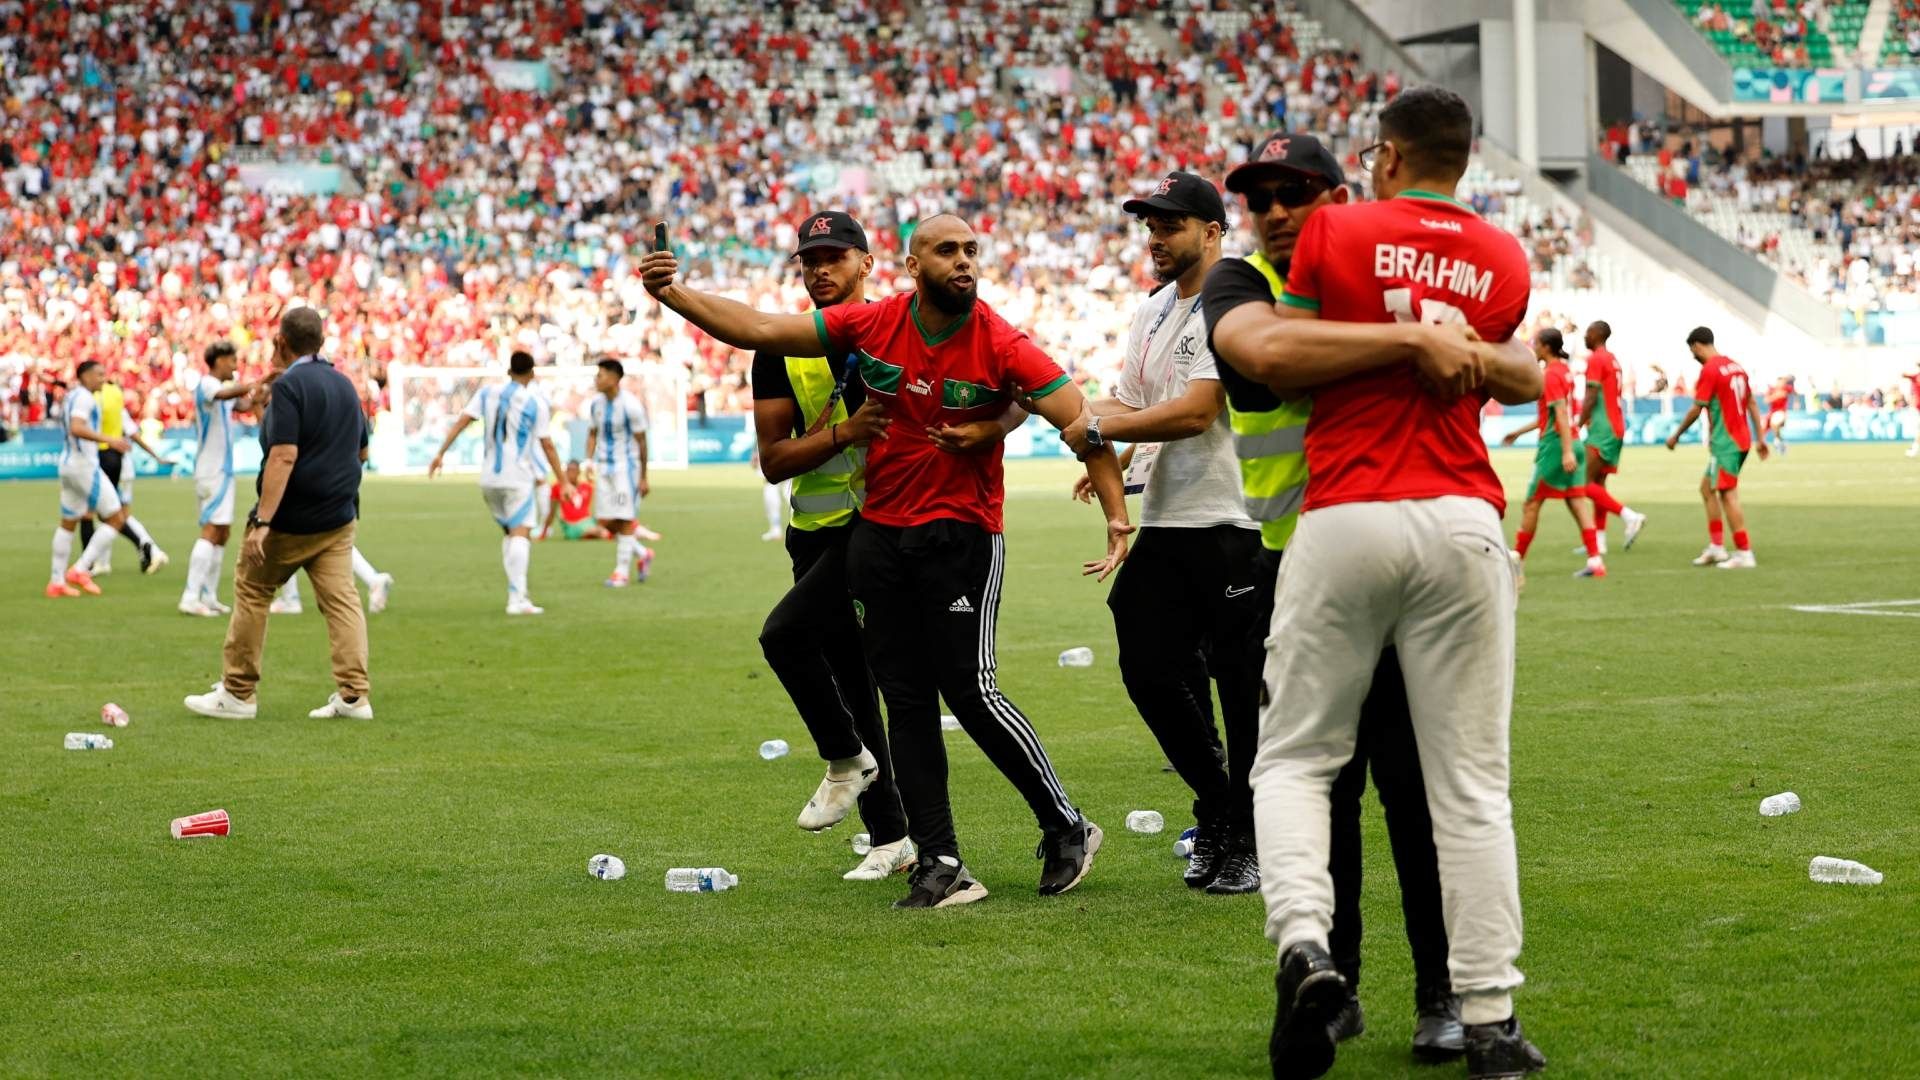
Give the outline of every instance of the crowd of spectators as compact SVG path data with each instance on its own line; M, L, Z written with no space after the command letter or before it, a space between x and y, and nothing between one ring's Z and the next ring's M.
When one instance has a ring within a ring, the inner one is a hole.
M1846 60L1843 54L1857 46L1860 22L1864 19L1866 4L1847 0L1706 0L1680 0L1682 8L1690 8L1693 24L1738 65L1759 65L1788 68L1828 65ZM1843 26L1836 28L1836 6Z
M715 413L746 408L750 358L665 317L645 296L632 267L656 220L666 220L691 277L759 305L803 310L807 300L787 259L799 224L819 206L849 207L868 225L880 294L904 287L903 244L915 219L946 208L965 214L986 239L981 294L1084 378L1096 384L1118 367L1119 342L1148 275L1143 232L1117 206L1173 167L1219 178L1264 130L1281 125L1324 133L1349 162L1401 77L1365 70L1357 56L1296 35L1300 17L1284 4L1191 0L1163 7L1125 0L910 5L903 0L674 0L646 5L608 0L73 0L62 5L0 0L0 370L13 423L43 420L78 362L103 362L141 414L178 424L192 413L178 379L217 338L239 345L244 378L265 368L273 325L286 305L310 302L328 313L328 354L378 409L392 365L484 366L525 347L546 363L575 364L607 356L659 358L689 367L695 408ZM1537 259L1573 253L1567 222L1528 224ZM261 181L258 169L292 165L326 191Z

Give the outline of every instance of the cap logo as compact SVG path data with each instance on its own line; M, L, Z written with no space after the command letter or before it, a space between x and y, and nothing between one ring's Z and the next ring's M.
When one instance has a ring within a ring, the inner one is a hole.
M822 216L814 219L809 229L809 236L816 236L830 233L831 227L830 220L826 217Z
M1263 149L1260 156L1261 161L1269 161L1284 158L1287 154L1291 139L1286 137L1270 140Z
M1169 175L1160 182L1153 193L1155 197L1169 194L1172 190L1176 182L1176 177Z

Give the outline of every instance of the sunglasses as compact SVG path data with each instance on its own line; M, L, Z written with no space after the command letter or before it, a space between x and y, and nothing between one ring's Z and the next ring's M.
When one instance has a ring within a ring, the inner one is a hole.
M1310 204L1331 188L1321 181L1303 179L1299 181L1291 181L1245 191L1243 195L1248 210L1255 215L1265 215L1276 202L1285 208L1292 209Z

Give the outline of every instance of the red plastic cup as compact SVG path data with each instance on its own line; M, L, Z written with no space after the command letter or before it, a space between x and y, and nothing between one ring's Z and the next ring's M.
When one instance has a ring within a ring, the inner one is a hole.
M228 813L223 808L175 819L171 823L172 838L181 839L208 836L225 836L229 834L230 822Z

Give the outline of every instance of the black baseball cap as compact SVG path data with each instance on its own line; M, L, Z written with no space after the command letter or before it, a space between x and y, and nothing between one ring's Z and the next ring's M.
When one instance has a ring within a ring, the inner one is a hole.
M1167 174L1148 197L1127 200L1122 206L1123 213L1143 215L1158 211L1187 215L1226 225L1225 203L1212 183L1194 174L1176 171Z
M855 248L865 252L869 250L867 235L861 225L850 215L841 211L827 210L810 215L800 226L800 242L794 255L819 247Z
M1280 130L1271 133L1253 146L1248 160L1228 173L1224 184L1229 192L1242 193L1256 183L1281 174L1303 175L1323 180L1331 187L1339 187L1346 182L1345 173L1337 158L1314 136Z

